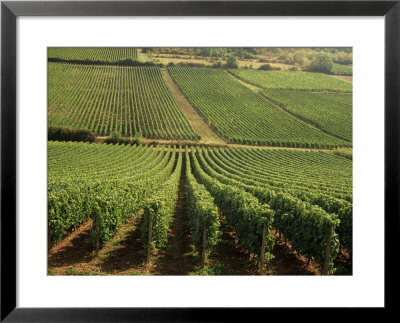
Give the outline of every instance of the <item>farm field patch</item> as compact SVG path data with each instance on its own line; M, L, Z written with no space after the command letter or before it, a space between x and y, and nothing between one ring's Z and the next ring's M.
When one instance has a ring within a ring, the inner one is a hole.
M206 226L207 259L218 253L222 235L230 232L227 225L233 228L240 246L250 254L259 254L264 232L266 255L273 255L276 229L289 240L292 249L313 260L319 271L332 271L340 243L351 252L352 194L352 160L321 152L309 151L246 149L215 149L195 148L177 149L165 146L132 146L61 142L49 142L48 154L49 158L49 243L54 246L73 229L82 226L88 237L85 244L102 255L100 260L107 258L103 251L124 242L123 238L115 240L115 234L121 235L121 230L135 230L138 241L135 245L140 251L136 256L144 261L149 232L147 229L152 222L152 246L155 254L174 253L174 249L168 249L170 243L181 249L180 256L188 271L194 273L196 269L188 263L189 259L182 256L185 251L196 264L202 251L203 225ZM187 223L188 231L178 242L167 232L174 221L174 214ZM328 269L325 268L327 259L324 255L327 240L323 244L317 236L305 237L302 232L307 228L318 231L330 241L331 252ZM135 223L135 229L124 228L129 223ZM287 218L279 212L290 212L291 216ZM326 226L330 226L335 229L330 234Z
M333 77L322 73L302 72L278 71L258 71L242 69L233 69L228 71L247 82L266 89L283 89L292 90L315 91L327 91L348 92L352 92L352 85L339 79Z
M48 47L48 57L69 60L76 60L99 61L104 61L113 62L123 60L130 59L134 60L138 58L138 52L136 48L126 47L117 48L113 47L108 48L96 47L54 47Z
M261 93L276 102L284 108L300 118L337 137L350 142L352 141L352 94L330 93L318 93L298 91L276 90L266 90Z
M182 92L188 100L208 121L217 132L231 143L299 147L318 147L349 146L349 143L324 133L282 110L234 79L224 70L199 68L181 68L168 68L168 70Z
M48 48L48 98L47 102L48 136L48 192L47 230L48 234L48 275L351 275L353 255L353 203L352 66L352 48L174 48L84 48Z
M80 65L57 63L49 63L48 68L49 77L48 92L48 124L56 126L69 126L76 129L88 129L99 135L110 135L115 130L125 136L133 136L139 133L146 138L171 139L199 139L197 135L181 110L164 80L158 67L132 67Z

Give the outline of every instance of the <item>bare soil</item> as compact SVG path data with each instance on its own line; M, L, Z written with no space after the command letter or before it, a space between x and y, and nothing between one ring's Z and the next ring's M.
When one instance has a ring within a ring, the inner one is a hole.
M146 250L140 239L140 227L142 219L140 214L133 217L118 232L115 237L111 240L100 250L99 255L95 257L89 234L90 224L86 223L51 249L48 255L48 269L49 275L195 275L200 268L200 256L191 249L191 238L188 225L186 198L181 195L178 200L176 212L171 226L168 244L166 248L157 250L152 253L150 264L146 265ZM257 265L250 254L237 243L237 237L234 231L223 221L221 242L217 246L208 256L206 262L207 267L219 265L226 269L226 275L258 275ZM293 251L289 242L281 240L277 240L272 252L275 257L265 265L263 275L320 275L320 267L312 260L307 265L307 259ZM344 250L338 257L335 262L339 275L351 275L353 270L349 255ZM183 185L183 179L179 185Z
M336 75L335 75L332 76L340 79L341 79L350 83L353 83L353 76Z
M257 93L265 90L264 88L254 85L244 81L232 73L228 72L228 73L234 80L239 82L243 85L255 92Z
M185 170L186 168L184 159L179 186L178 198L175 209L175 213L169 231L167 247L159 251L153 262L154 264L150 274L157 275L189 275L193 270L194 264L198 259L193 259L190 248L191 238L189 224L187 199L185 185Z

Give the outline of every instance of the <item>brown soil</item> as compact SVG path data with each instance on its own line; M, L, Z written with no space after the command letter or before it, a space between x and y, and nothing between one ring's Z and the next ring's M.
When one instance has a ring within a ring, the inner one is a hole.
M48 257L48 267L50 275L66 275L70 274L79 275L193 275L200 267L200 259L197 253L193 252L190 247L191 240L188 226L186 198L181 194L177 203L177 209L171 226L169 241L166 248L153 252L149 265L146 264L146 251L140 239L140 227L142 219L140 215L135 216L118 231L115 237L111 240L100 250L99 255L95 257L89 235L90 223L83 225L50 250ZM235 232L223 220L222 229L223 233L219 244L207 257L206 266L221 265L227 270L227 275L258 275L257 265L249 253L238 245ZM293 251L289 242L277 240L273 249L274 259L267 263L264 269L263 275L320 275L320 268L312 259L307 266L307 259ZM344 249L335 261L335 267L341 270L336 274L343 275L352 275L352 264L349 256ZM181 179L180 186L184 184L185 180Z
M353 83L353 76L349 76L337 75L332 75L333 77L341 79L350 83Z
M181 92L166 69L162 69L162 73L166 82L170 89L174 97L180 106L182 111L183 112L197 134L201 136L200 142L208 143L223 144L227 142L221 137L212 129L207 121L202 117L199 114L191 104L187 100Z
M267 266L266 270L267 274L274 275L320 275L320 271L318 266L312 259L308 265L308 260L304 257L298 254L294 251L292 249L290 242L284 241L281 239L277 239L272 252L275 257Z
M168 243L166 247L158 252L153 262L151 274L158 275L189 275L193 270L195 260L191 255L190 245L191 243L191 238L189 226L188 209L185 185L185 170L186 168L184 159L179 186L178 199L176 205L175 212L169 231Z
M220 243L216 247L210 254L206 262L206 265L211 266L214 264L222 264L227 270L229 275L258 275L256 264L250 260L250 254L244 249L240 247L237 243L237 238L235 233L226 223L222 223L222 234Z
M62 268L79 263L87 263L92 260L93 252L93 247L91 243L89 230L92 224L91 218L89 221L83 224L57 244L52 247L51 248L48 254L48 269Z
M265 89L261 87L254 85L244 81L232 73L228 71L228 74L236 81L237 81L243 85L247 87L253 91L257 93L261 91L264 91Z

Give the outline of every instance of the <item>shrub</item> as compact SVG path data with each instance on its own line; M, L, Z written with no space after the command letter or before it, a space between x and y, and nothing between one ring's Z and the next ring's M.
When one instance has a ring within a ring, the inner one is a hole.
M116 131L113 131L108 139L107 137L104 142L107 144L111 144L109 143L116 144L133 145L137 145L141 143L141 134L140 132L136 133L136 137L123 138L120 132Z
M57 141L68 141L89 142L93 142L96 140L96 136L89 130L83 129L73 129L68 127L60 126L48 126L48 140Z
M309 67L309 70L315 72L327 73L328 74L332 72L333 66L333 62L331 56L327 54L323 53L319 53L319 54L315 56Z
M267 71L271 70L272 68L270 64L265 64L261 65L258 69L258 70L262 70Z
M232 56L229 56L225 65L225 68L233 69L237 69L239 66L238 62L235 56L231 55Z
M223 66L222 62L221 61L218 61L212 65L214 66L212 67L217 68L222 68Z

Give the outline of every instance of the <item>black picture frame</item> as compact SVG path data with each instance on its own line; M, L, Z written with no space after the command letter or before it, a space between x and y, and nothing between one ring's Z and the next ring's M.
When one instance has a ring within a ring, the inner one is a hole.
M1 322L86 322L90 321L103 322L120 322L137 321L156 322L179 321L238 321L243 313L248 318L264 315L265 309L213 308L190 309L178 308L58 308L17 308L16 271L16 192L17 188L16 167L16 43L17 39L16 20L18 16L385 16L385 177L385 308L377 310L381 316L381 311L394 309L396 305L396 297L399 280L394 262L396 258L400 223L399 218L399 151L400 65L400 0L394 1L106 1L68 2L46 1L2 1L1 6L1 242ZM268 309L272 311L279 309Z

